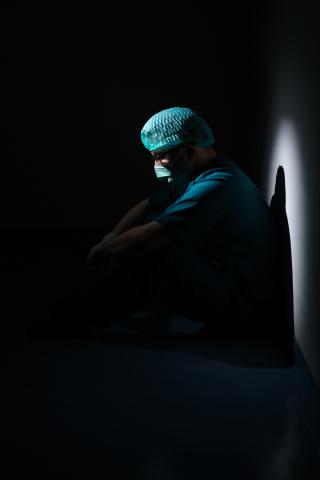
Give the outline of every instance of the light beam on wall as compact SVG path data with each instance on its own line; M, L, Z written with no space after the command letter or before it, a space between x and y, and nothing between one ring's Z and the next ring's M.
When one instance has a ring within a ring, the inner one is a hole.
M275 182L277 170L280 164L284 169L285 174L286 196L286 211L289 225L292 257L293 288L295 329L297 331L302 323L304 302L306 297L305 293L306 289L306 270L305 266L306 256L306 205L304 192L305 186L303 171L303 160L301 150L299 146L297 130L292 120L286 119L282 119L274 131L270 156L267 191L268 198L267 199L269 204L274 191Z

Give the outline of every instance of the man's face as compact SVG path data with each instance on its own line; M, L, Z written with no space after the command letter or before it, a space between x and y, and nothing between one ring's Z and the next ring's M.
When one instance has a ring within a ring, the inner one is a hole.
M185 145L163 152L158 153L154 152L151 152L154 162L155 166L161 165L167 168L172 171L178 171L184 170L188 168L188 164L186 161L186 145Z

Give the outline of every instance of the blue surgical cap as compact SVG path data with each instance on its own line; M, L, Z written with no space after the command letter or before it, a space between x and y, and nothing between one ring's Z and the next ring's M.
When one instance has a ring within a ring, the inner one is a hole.
M206 147L216 143L211 129L202 117L198 115L190 108L177 107L173 107L161 111L152 116L145 124L141 131L141 139L143 144L149 151L158 152L165 151L177 147L186 143L191 143L201 147Z

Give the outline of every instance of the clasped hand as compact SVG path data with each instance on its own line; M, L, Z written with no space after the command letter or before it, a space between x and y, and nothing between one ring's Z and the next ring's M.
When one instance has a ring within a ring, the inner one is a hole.
M90 250L86 260L86 263L90 270L97 271L109 264L112 258L112 254L108 250L107 246L115 235L112 236L106 235L101 242L96 245Z

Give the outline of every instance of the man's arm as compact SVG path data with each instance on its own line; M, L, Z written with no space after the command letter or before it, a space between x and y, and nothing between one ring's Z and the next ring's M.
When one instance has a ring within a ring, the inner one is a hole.
M129 210L127 212L118 222L112 229L111 231L106 234L104 238L110 238L114 237L138 224L146 215L150 211L149 201L148 197L138 203L133 207Z
M120 234L113 239L106 242L103 241L91 250L87 260L90 265L94 257L97 260L96 256L107 257L112 255L121 258L131 258L145 254L150 251L157 249L172 242L172 238L161 224L154 220L145 224L134 227Z

